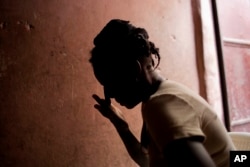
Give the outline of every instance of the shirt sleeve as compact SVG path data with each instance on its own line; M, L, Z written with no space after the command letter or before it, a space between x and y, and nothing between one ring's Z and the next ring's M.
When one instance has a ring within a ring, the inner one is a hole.
M203 141L204 139L204 135L201 129L200 114L199 112L194 110L191 105L188 104L188 102L174 95L163 95L152 98L146 105L143 112L143 118L146 124L151 137L159 148L161 151L165 148L167 144L174 140L183 138L196 137Z

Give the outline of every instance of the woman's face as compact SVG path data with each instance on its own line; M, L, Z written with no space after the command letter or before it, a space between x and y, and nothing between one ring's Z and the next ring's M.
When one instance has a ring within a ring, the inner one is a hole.
M129 109L134 107L142 101L142 87L141 83L136 80L136 76L134 74L136 71L131 70L132 67L128 67L126 68L131 68L127 70L123 68L122 70L117 68L109 71L110 72L106 73L102 70L98 69L99 70L95 69L95 75L98 81L103 85L106 98L114 98L120 105L124 106Z

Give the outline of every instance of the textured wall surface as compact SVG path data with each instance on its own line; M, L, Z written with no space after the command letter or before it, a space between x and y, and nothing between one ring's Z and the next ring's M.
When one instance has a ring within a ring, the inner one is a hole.
M15 1L11 0L0 0L0 7L0 166L7 167L95 167L118 167L136 166L136 164L131 160L111 123L102 117L97 111L93 109L94 101L91 96L94 92L102 96L102 89L95 79L88 61L93 38L111 18L129 19L133 24L144 27L148 30L150 37L160 49L162 57L161 68L163 74L168 78L182 82L199 93L200 87L197 66L194 38L194 32L191 1L183 0L157 0L153 1L149 0L140 1L128 0L123 2L114 0L109 1L101 0L52 0L48 1L36 0ZM131 111L122 108L133 132L139 138L141 125L139 106Z

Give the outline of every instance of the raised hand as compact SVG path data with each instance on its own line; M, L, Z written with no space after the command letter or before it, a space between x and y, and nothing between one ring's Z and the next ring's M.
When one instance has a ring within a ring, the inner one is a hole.
M117 128L128 128L128 125L125 119L125 118L120 110L112 104L111 103L109 99L103 99L98 96L99 95L94 94L92 97L94 98L97 103L94 106L102 115L110 120L116 127Z

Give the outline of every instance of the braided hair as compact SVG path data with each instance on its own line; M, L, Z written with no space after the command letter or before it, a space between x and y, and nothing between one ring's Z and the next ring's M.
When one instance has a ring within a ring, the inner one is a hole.
M158 62L156 65L156 67L153 59L153 65L156 69L160 62L159 49L155 47L154 43L148 40L149 36L146 30L142 28L136 27L129 23L130 22L118 19L113 19L107 23L107 24L95 38L93 43L95 45L91 52L91 56L90 60L89 60L93 67L95 72L100 71L108 73L109 70L114 70L110 68L113 67L126 68L121 66L121 64L125 64L131 62L136 62L133 60L137 60L141 57L146 56L150 56L152 53L157 58Z

